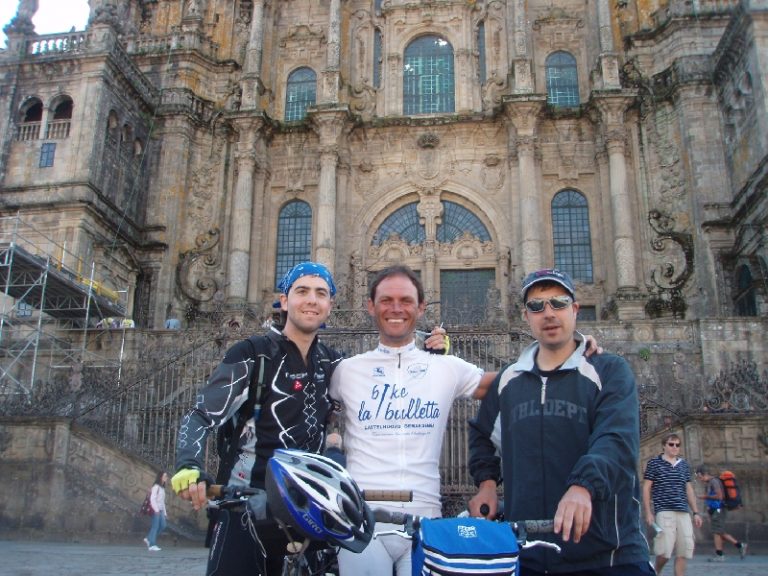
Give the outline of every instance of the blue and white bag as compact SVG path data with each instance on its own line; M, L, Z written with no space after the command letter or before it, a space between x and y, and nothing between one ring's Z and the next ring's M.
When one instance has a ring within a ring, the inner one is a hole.
M418 533L414 536L413 567L413 575L478 575L513 576L517 574L518 558L519 551L516 537L509 524L490 521L484 518L466 518L422 519Z

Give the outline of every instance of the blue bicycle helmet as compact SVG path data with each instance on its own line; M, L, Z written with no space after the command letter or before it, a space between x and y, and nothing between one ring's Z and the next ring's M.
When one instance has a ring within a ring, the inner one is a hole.
M294 530L306 538L325 541L356 553L362 552L371 540L375 523L372 512L364 500L358 487L347 471L337 463L327 457L297 450L277 449L268 463L266 477L267 498L272 516L280 523Z

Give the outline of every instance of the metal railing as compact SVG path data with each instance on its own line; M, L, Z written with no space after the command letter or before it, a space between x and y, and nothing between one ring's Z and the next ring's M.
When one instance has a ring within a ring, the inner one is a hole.
M144 339L138 347L141 361L123 362L121 378L114 369L82 366L68 375L35 388L31 397L0 397L0 414L11 415L28 414L69 417L110 439L123 448L162 468L173 469L177 429L183 414L193 406L197 392L230 345L249 334L248 329L222 336L200 331L178 331L135 333ZM754 364L741 361L714 378L697 380L703 389L694 394L703 401L689 405L675 404L665 405L652 398L665 399L640 384L643 434L651 434L660 427L668 427L687 415L717 411L763 413L768 410L768 372L760 373ZM478 403L472 400L459 400L453 406L443 444L440 467L445 513L454 513L464 506L466 496L475 491L467 470L468 419L475 415ZM454 353L488 370L496 371L517 355L530 340L527 334L468 330L451 332ZM349 355L372 349L377 337L373 330L331 329L321 335L325 342ZM210 471L215 471L217 458L212 437L207 450Z

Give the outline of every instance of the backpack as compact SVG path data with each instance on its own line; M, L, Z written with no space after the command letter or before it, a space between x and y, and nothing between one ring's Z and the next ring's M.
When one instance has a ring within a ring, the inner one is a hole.
M267 361L279 353L279 349L274 350L268 349L271 341L263 336L252 336L248 339L252 352L252 356L258 363L251 376L247 401L238 410L235 416L218 428L216 432L216 445L219 462L216 478L216 484L228 484L240 447L240 439L246 423L251 417L258 418L264 393L265 373Z
M272 380L274 374L270 371L275 369L271 366L272 359L280 356L281 352L278 344L267 336L252 336L247 340L251 347L252 356L258 363L251 376L247 401L238 410L235 416L218 428L216 432L216 446L219 457L219 465L216 476L216 484L228 484L234 466L240 451L240 440L246 423L250 418L259 419L262 404L267 391L265 383ZM333 363L333 356L323 343L318 342L317 352L320 365L316 368L325 371L328 383L330 383L330 375L327 368Z
M140 508L139 513L141 515L151 516L155 513L151 505L151 489L147 494Z
M741 491L736 479L735 475L732 471L726 470L720 474L719 478L723 486L723 504L727 510L734 510L743 506Z

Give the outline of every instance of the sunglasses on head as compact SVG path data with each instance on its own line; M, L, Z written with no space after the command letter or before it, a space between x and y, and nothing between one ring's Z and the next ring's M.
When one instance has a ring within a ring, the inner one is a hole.
M671 447L680 447L681 444L678 442L668 442L667 445Z
M525 302L525 305L528 311L534 313L539 313L543 311L547 302L553 310L562 310L573 304L573 299L567 295L559 295L547 299L533 298Z

